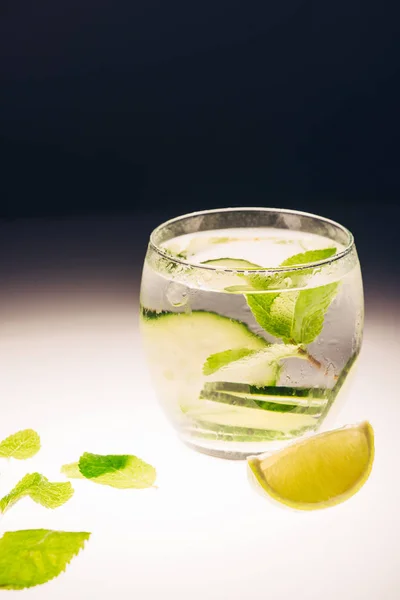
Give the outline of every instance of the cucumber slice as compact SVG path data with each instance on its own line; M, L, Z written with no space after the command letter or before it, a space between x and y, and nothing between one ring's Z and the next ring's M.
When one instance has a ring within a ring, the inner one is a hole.
M142 309L141 327L143 342L147 353L150 369L162 400L170 404L170 410L179 409L179 405L198 399L204 379L202 371L206 359L212 354L235 348L247 348L251 350L260 350L267 347L268 343L262 338L252 333L245 324L210 312L194 311L190 314L180 313L157 313ZM268 371L263 381L268 384L270 377Z
M241 259L231 258L220 258L218 259L212 259L205 261L199 264L204 264L213 266L218 267L218 266L227 268L243 270L260 270L264 268L251 262Z
M186 407L186 416L196 421L205 421L219 425L235 427L249 428L280 431L285 433L305 427L315 427L317 423L317 419L312 415L302 413L280 412L250 408L246 406L235 406L209 400L200 400Z
M303 397L297 398L293 396L275 395L272 393L271 395L251 394L233 393L228 394L229 396L233 396L243 400L247 399L256 403L269 402L276 404L285 404L307 408L308 407L314 407L322 409L328 402L327 398L313 398L311 397L307 398ZM225 392L216 392L220 394Z
M204 386L204 393L215 392L223 392L244 395L255 395L261 397L259 398L274 396L277 403L281 397L285 401L292 399L297 402L303 399L307 402L311 399L317 401L326 402L333 390L320 388L299 388L287 386L259 386L237 382L215 381L217 382L207 383Z
M289 403L283 401L286 399L282 396L277 403L273 396L268 397L266 396L260 397L256 395L248 395L230 394L222 392L212 392L206 395L203 390L200 395L200 398L234 406L241 406L249 408L258 409L276 412L304 413L316 416L321 416L326 402L318 405L300 404L293 402L292 398L288 398Z

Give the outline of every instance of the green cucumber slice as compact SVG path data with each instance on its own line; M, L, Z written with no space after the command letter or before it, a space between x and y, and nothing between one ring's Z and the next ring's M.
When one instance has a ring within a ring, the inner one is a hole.
M223 392L247 395L252 394L262 397L268 397L272 396L276 397L277 402L281 396L286 401L291 398L295 401L299 401L302 399L313 399L322 401L326 401L330 397L332 390L320 388L299 388L287 386L259 386L237 382L216 381L209 383L205 383L204 388L205 393L214 392Z
M202 369L207 358L212 354L237 348L247 348L251 350L260 350L269 346L268 342L250 331L244 323L211 312L195 311L189 314L181 313L156 313L142 308L141 327L143 343L147 354L150 370L163 401L178 409L180 404L198 399L204 380ZM266 384L272 379L268 371L263 380Z
M252 262L247 261L243 259L229 258L220 258L218 259L210 259L199 264L209 265L213 266L218 267L218 266L227 268L243 270L260 270L264 268Z
M206 421L217 425L280 431L285 433L305 427L311 427L316 426L317 420L314 415L302 413L284 412L280 412L268 410L261 410L244 406L230 405L203 399L186 406L185 411L186 416L196 421Z
M261 397L254 395L243 396L234 394L230 394L222 392L212 392L206 395L203 390L200 395L200 398L234 406L241 406L249 408L265 410L274 412L299 413L305 413L310 415L319 416L322 414L326 402L318 405L298 404L294 402L286 403L281 400L285 397L280 397L279 401L275 402L274 396L266 397Z

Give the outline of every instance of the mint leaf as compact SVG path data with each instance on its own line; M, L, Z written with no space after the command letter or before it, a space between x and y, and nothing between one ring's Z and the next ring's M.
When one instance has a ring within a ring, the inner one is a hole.
M275 343L261 350L248 353L243 357L227 362L219 367L212 370L210 381L219 381L237 383L246 383L251 385L264 386L276 385L281 368L280 361L286 358L295 357L304 358L304 353L299 352L299 347L291 344L283 344Z
M339 283L335 282L324 286L297 291L291 291L280 293L246 294L246 300L255 318L261 327L275 337L280 338L286 343L308 344L318 337L322 330L325 316L330 304L336 295Z
M84 453L79 460L79 468L82 474L87 478L97 478L104 475L122 472L126 467L128 465L130 456L128 455L99 455L88 453Z
M268 332L275 337L280 338L286 343L308 344L318 337L322 330L324 321L324 316L337 292L338 282L323 286L297 291L292 291L263 294L246 294L246 300L257 322ZM312 274L313 268L296 271L287 271L270 276L266 276L255 274L247 277L254 288L259 290L272 288L283 284L286 279L290 278L291 286L300 286L306 283L308 276ZM313 250L297 254L283 261L280 266L285 267L306 264L323 260L332 256L337 252L335 247L317 250Z
M246 278L251 285L256 290L262 290L283 288L304 287L309 277L313 272L313 267L290 271L276 272L272 275L254 274L249 274ZM334 255L338 249L334 247L317 250L312 250L297 254L290 257L284 261L278 266L282 267L299 266L324 260Z
M264 359L270 364L272 364L286 358L297 357L304 358L303 353L299 353L299 349L297 345L291 344L281 344L277 343L270 345L266 348L259 351L257 353L259 357Z
M73 532L55 531L43 529L25 530L7 532L0 540L0 589L19 590L45 583L59 575L84 546L85 541L89 539L91 533L83 532Z
M312 250L297 254L290 257L284 261L280 265L281 267L300 265L317 262L324 260L332 256L336 253L337 250L334 246L329 248L322 249L316 250Z
M95 482L119 488L147 488L153 485L156 478L156 472L154 468L140 459L132 455L99 455L88 453L84 453L79 460L79 470L85 477L94 480Z
M81 457L78 463L69 464L62 467L62 472L71 478L76 477L80 478L82 476L96 483L123 489L133 488L140 489L151 487L154 483L156 478L156 471L153 466L132 455L99 455L88 453L84 453ZM78 469L80 475L76 475Z
M297 299L292 330L292 339L302 344L309 344L317 338L323 329L324 319L326 313L331 303L336 295L339 283L334 281L333 283L318 287L307 289L300 291Z
M284 294L287 298L286 303L286 310L282 310L282 316L274 307L275 302L281 303L280 301L281 293L246 294L246 300L256 320L262 328L275 337L283 339L285 342L290 340L294 309L293 306L297 300L298 292L287 292ZM289 310L292 306L292 311Z
M211 375L222 367L227 365L232 362L250 355L256 353L258 350L251 350L247 348L241 348L237 349L232 349L213 354L209 356L203 366L203 374L206 376Z
M57 508L69 500L72 496L74 492L72 486L69 482L53 483L49 482L46 477L38 473L27 474L12 490L12 491L0 500L0 512L4 513L8 509L23 497L29 496L36 502L47 508Z
M311 267L306 269L278 272L271 274L256 273L244 274L239 273L238 275L247 281L248 285L237 285L224 288L226 292L250 292L253 290L261 290L285 288L289 288L304 286L308 277L313 272L313 268ZM280 264L279 267L299 266L324 260L334 255L337 250L335 247L308 251L291 256ZM230 267L233 269L242 269L249 270L254 269L263 270L262 266L241 259L227 258L222 258L205 261L201 264L214 264L215 266Z
M85 478L82 474L79 469L79 464L77 463L72 463L64 465L61 468L61 473L70 478L82 479L86 479Z
M40 450L40 437L33 429L26 429L9 436L0 443L0 457L7 458L14 458L19 460L31 458Z

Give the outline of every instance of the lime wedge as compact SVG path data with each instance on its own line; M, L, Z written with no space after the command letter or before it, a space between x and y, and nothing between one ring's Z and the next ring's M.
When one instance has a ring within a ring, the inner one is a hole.
M272 498L293 508L304 510L310 510L324 508L338 504L353 496L366 482L371 471L374 458L374 433L372 427L367 421L357 425L349 426L317 435L291 445L279 452L248 457L248 466L253 480Z

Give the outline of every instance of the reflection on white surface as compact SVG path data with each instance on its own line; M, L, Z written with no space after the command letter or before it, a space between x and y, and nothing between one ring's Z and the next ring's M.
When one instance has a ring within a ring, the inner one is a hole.
M400 332L394 305L375 306L369 313L358 371L347 403L344 407L335 426L369 419L376 432L376 457L373 472L365 487L347 503L324 511L304 513L278 507L257 495L247 482L246 464L213 458L190 451L177 440L156 404L141 352L137 325L138 308L123 297L77 297L71 302L44 294L31 303L29 296L14 302L5 302L0 337L0 393L1 403L0 438L28 426L40 432L43 450L30 461L0 462L0 491L3 495L24 473L38 470L52 480L63 479L58 470L63 463L75 461L83 451L102 453L133 453L158 467L157 489L123 491L74 480L75 494L71 501L55 511L46 510L26 498L6 514L0 524L2 531L26 528L47 528L91 531L93 535L86 548L57 580L29 591L30 599L85 600L109 598L151 600L160 598L242 600L246 597L306 600L347 598L353 600L397 600L400 586L398 543L400 491L397 464L400 411L395 385L398 377Z

